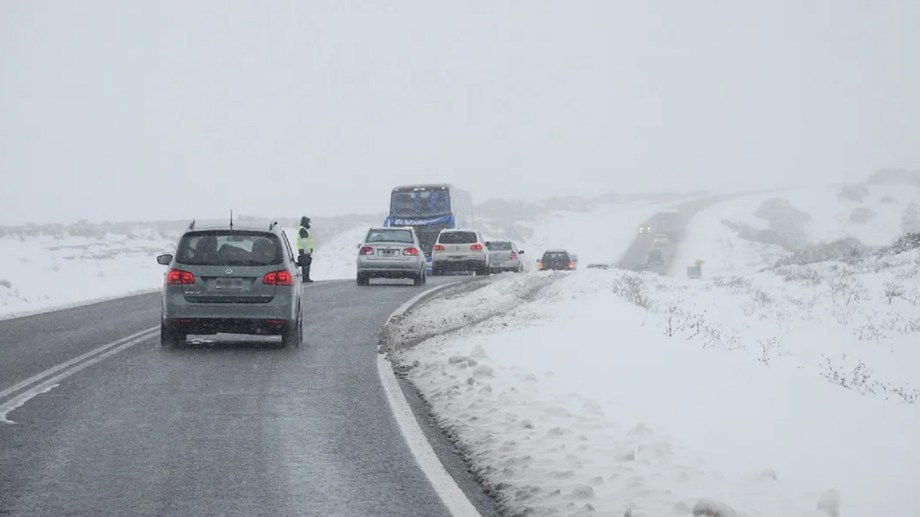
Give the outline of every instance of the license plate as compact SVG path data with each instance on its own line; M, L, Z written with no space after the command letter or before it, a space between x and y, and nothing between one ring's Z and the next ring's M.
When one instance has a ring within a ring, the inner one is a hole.
M462 260L466 257L462 256L450 256L450 259L453 260Z
M398 253L397 252L396 250L386 249L382 249L384 250L380 250L380 254L384 256L394 256Z
M216 289L242 289L243 283L241 278L218 278L216 281Z

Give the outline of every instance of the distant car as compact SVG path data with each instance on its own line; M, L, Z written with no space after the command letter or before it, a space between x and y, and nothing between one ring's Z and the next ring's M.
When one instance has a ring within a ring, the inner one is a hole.
M490 271L490 264L489 253L481 233L473 230L445 229L440 232L432 252L432 274L436 276L451 272L470 272L480 275L488 275Z
M490 241L485 244L489 252L490 268L492 272L522 272L524 267L521 257L525 252L519 249L513 241Z
M538 269L542 271L547 270L560 270L567 271L576 269L576 262L574 256L564 249L558 249L554 250L547 250L538 262Z
M661 249L653 248L648 253L646 264L649 266L663 265L664 261L663 254Z
M652 232L652 228L650 225L644 224L639 227L639 234L651 234Z
M587 265L588 270L589 269L599 269L606 270L610 268L610 265L605 263L591 263Z
M410 227L387 227L385 228L370 228L363 242L358 246L359 251L356 261L356 281L359 286L368 286L370 278L411 278L416 286L424 285L427 281L426 272L427 266L425 257L415 231Z
M189 334L241 333L246 334L281 335L283 346L299 346L303 339L302 282L300 270L287 238L280 226L276 223L260 228L231 225L196 229L194 221L179 239L175 255L166 254L156 257L159 264L168 266L162 291L161 314L161 345L167 347L182 344Z
M664 247L670 245L670 241L669 236L663 233L659 233L654 236L653 241L653 245L656 247Z

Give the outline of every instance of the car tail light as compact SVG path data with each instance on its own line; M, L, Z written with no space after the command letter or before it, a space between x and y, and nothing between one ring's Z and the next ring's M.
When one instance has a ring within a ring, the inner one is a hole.
M435 251L444 251L446 250L445 246L440 244L436 244L433 249Z
M406 248L403 252L403 255L417 256L419 255L419 251L417 248L413 247L408 247L410 248Z
M543 262L542 261L538 263L538 269L541 270L545 269L545 266Z
M370 246L365 246L361 248L360 253L362 255L370 255L374 254L374 248Z
M510 260L516 260L518 259L518 255L516 252L512 251L510 255Z
M285 320L273 319L268 319L270 320L266 320L266 323L270 325L278 326L282 325L286 323Z
M575 266L573 262L569 262L568 265L568 269L573 270L575 269Z
M293 278L290 272L283 270L267 273L263 278L263 284L281 286L293 286Z
M167 285L189 285L195 283L195 276L190 272L178 269L170 269L167 274L166 281Z
M484 249L483 248L482 244L477 243L471 245L470 248L473 251L481 251Z

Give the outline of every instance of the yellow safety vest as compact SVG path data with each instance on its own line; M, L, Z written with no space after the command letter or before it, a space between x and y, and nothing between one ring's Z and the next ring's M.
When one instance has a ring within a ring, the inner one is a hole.
M312 253L314 249L314 243L313 239L312 234L306 227L300 226L297 233L297 248L299 252L303 252L305 249ZM307 237L305 241L301 235L301 230L307 231Z

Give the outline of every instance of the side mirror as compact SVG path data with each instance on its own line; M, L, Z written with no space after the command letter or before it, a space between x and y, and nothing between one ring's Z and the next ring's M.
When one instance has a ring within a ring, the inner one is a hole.
M362 246L361 242L360 244L359 242L356 246L357 249L360 249Z
M525 251L524 250L520 250L519 249L518 254L521 255L525 254Z
M159 255L157 258L157 263L161 265L168 265L172 262L173 258L173 254L162 254L164 255Z

